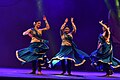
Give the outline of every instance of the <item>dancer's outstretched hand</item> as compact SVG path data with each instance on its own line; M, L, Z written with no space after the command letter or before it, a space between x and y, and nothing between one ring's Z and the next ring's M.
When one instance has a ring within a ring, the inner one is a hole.
M101 24L103 24L103 20L102 20L98 22Z
M44 14L43 19L44 21L47 20L46 16Z

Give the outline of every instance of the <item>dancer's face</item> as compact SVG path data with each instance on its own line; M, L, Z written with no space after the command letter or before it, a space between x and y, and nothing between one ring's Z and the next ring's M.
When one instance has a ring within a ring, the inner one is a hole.
M41 21L39 21L35 23L35 27L38 28L41 26Z
M66 27L64 30L65 33L69 33L70 31L69 27Z

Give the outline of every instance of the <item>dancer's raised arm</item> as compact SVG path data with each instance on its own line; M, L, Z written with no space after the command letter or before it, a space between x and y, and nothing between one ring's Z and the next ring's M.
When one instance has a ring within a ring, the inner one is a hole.
M43 16L43 20L45 21L46 27L41 29L41 30L45 30L43 31L48 30L50 29L50 26L47 20L46 16Z
M68 22L68 18L66 18L63 24L60 29L60 33L62 34L67 22Z
M108 29L107 25L103 23L103 20L99 21L99 23L106 29Z
M73 29L71 33L76 33L76 25L74 24L74 20L73 19L75 18L71 18L71 21Z
M104 28L106 32L106 33L103 33L103 37L104 36L107 34L109 36L106 38L110 38L110 29L107 25L103 23L103 20L99 21L99 22Z

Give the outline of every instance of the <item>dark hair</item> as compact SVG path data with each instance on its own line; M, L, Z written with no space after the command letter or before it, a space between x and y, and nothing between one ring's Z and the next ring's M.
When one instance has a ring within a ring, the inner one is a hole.
M33 26L34 25L41 20L36 20L33 22Z
M109 34L108 30L105 30L106 34L105 32L105 37L108 38Z
M35 23L41 21L39 19L34 21Z

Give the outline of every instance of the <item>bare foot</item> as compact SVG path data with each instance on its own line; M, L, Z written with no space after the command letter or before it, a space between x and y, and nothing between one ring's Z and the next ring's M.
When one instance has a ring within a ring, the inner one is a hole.
M38 71L38 75L42 75L42 72Z
M106 77L110 77L111 75L106 74Z

